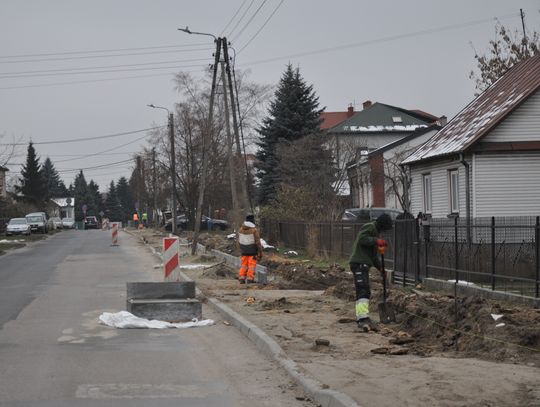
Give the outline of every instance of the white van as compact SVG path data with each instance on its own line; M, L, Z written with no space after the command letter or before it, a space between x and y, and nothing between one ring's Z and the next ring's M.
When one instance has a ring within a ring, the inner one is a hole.
M49 228L46 216L44 212L36 212L25 215L25 217L30 225L32 232L48 233Z

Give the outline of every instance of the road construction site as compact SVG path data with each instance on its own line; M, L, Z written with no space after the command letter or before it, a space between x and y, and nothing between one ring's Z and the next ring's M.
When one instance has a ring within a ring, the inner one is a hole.
M192 256L189 245L180 248L180 264L185 275L195 281L205 301L212 298L226 305L268 334L303 371L327 388L343 393L365 406L540 406L540 309L468 296L453 297L450 293L426 291L422 285L406 287L389 286L389 299L396 309L396 322L380 325L377 332L360 332L355 324L353 278L347 267L339 264L324 264L319 261L299 260L276 251L266 252L261 262L268 270L268 283L240 285L236 278L238 271L219 258L201 251ZM226 234L214 233L200 235L200 243L207 248L239 256L234 239L228 239ZM130 233L140 238L140 245L160 254L164 232L147 229ZM381 275L372 268L370 309L375 311L382 300ZM217 323L231 325L225 318ZM154 273L162 272L157 264ZM186 233L181 239L190 239Z

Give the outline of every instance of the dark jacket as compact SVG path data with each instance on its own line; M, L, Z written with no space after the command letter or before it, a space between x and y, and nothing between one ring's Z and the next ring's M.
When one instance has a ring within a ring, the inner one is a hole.
M262 255L262 246L260 240L260 236L258 231L253 223L245 221L242 225L239 230L238 237L238 242L242 256L249 256Z
M370 222L362 226L355 241L349 263L367 264L369 266L373 266L380 269L380 263L378 255L377 246L376 242L378 238L378 231L375 222Z

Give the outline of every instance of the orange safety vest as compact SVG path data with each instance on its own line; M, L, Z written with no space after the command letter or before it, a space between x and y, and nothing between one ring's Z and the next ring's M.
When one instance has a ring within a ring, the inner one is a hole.
M136 212L133 216L133 221L138 221L139 219L138 215Z

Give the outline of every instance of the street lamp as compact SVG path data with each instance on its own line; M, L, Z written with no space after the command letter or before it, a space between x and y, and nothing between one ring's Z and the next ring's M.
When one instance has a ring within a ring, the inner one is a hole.
M174 118L173 113L166 108L165 107L157 106L153 104L146 105L152 108L165 110L168 114L168 124L170 136L171 162L171 169L172 191L172 209L171 230L174 235L177 231L177 224L176 201L176 173L175 168L174 127Z

